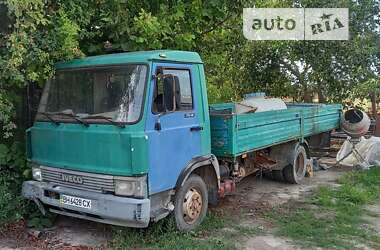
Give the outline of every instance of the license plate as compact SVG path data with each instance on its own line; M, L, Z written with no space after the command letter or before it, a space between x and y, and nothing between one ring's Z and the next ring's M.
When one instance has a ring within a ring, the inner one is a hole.
M61 195L60 198L60 203L63 204L78 207L82 208L91 209L92 203L91 205L92 201L91 200L82 198L65 195Z

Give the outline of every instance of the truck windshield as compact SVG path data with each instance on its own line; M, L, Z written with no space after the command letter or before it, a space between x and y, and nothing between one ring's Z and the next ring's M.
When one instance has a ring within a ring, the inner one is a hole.
M125 123L133 123L138 121L142 110L144 91L147 73L147 66L143 65L128 65L124 66L114 66L91 68L86 68L71 70L58 70L53 78L46 83L36 119L39 120L47 120L46 115L42 114L50 114L55 120L68 119L68 117L62 114L67 113L75 115L75 117L86 118L86 121L91 123L91 120L95 120L100 117L104 117L109 118L116 122ZM105 119L97 119L101 122Z

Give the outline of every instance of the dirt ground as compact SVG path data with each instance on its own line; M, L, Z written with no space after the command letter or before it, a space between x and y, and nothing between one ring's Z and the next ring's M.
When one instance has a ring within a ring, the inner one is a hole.
M243 241L242 248L256 250L283 250L298 249L293 245L291 240L274 236L271 232L272 228L271 224L263 219L261 215L272 208L291 201L301 201L307 197L313 190L319 186L335 186L340 184L336 183L340 176L351 169L339 167L334 167L327 170L323 170L315 172L313 177L309 178L305 178L301 185L295 185L273 181L265 178L261 178L252 176L245 179L241 182L235 195L227 197L216 210L225 209L240 210L241 214L245 218L241 224L246 225L261 227L266 234L247 238Z
M270 233L271 229L271 225L260 217L262 212L292 200L302 200L315 188L320 185L338 185L337 180L342 174L350 169L338 167L334 167L327 170L323 170L314 172L314 177L305 178L303 185L294 185L272 181L264 178L256 177L252 176L245 179L238 185L236 193L225 198L221 202L217 207L211 209L221 213L232 213L245 218L241 221L242 225L258 226L263 228L263 231L269 233L262 235L248 238L242 243L242 247L248 249L272 250L279 249L297 249L290 240L277 237ZM111 227L106 225L86 221L82 220L59 216L55 225L51 228L42 232L14 229L16 233L7 233L0 236L0 249L26 249L24 250L45 248L54 249L87 249L102 248L111 237ZM374 206L368 209L380 214L379 207Z

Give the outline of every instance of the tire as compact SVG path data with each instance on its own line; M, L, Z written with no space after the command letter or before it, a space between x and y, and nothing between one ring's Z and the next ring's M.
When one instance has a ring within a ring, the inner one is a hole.
M283 174L286 181L293 184L298 184L304 179L306 171L307 156L305 148L301 145L299 145L296 149L293 155L293 159L292 160L293 164L291 164L285 167L283 171Z
M272 171L268 172L266 172L262 175L266 178L272 180L274 179Z
M208 207L208 194L206 185L201 177L193 174L187 179L182 187L180 187L176 194L175 198L175 202L174 215L178 231L190 231L197 227L204 219L206 215Z
M272 173L273 179L280 182L285 182L285 177L284 179L283 171L281 170L273 170Z
M272 171L264 173L264 177L268 179L281 182L285 182L285 179L283 175L282 170L272 170Z

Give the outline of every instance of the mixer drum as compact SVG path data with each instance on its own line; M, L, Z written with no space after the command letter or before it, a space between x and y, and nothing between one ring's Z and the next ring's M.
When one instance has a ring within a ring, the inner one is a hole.
M342 128L349 136L354 137L352 138L359 137L365 135L368 131L371 123L370 119L366 113L358 109L351 109L347 111L343 115L341 123L342 127Z

